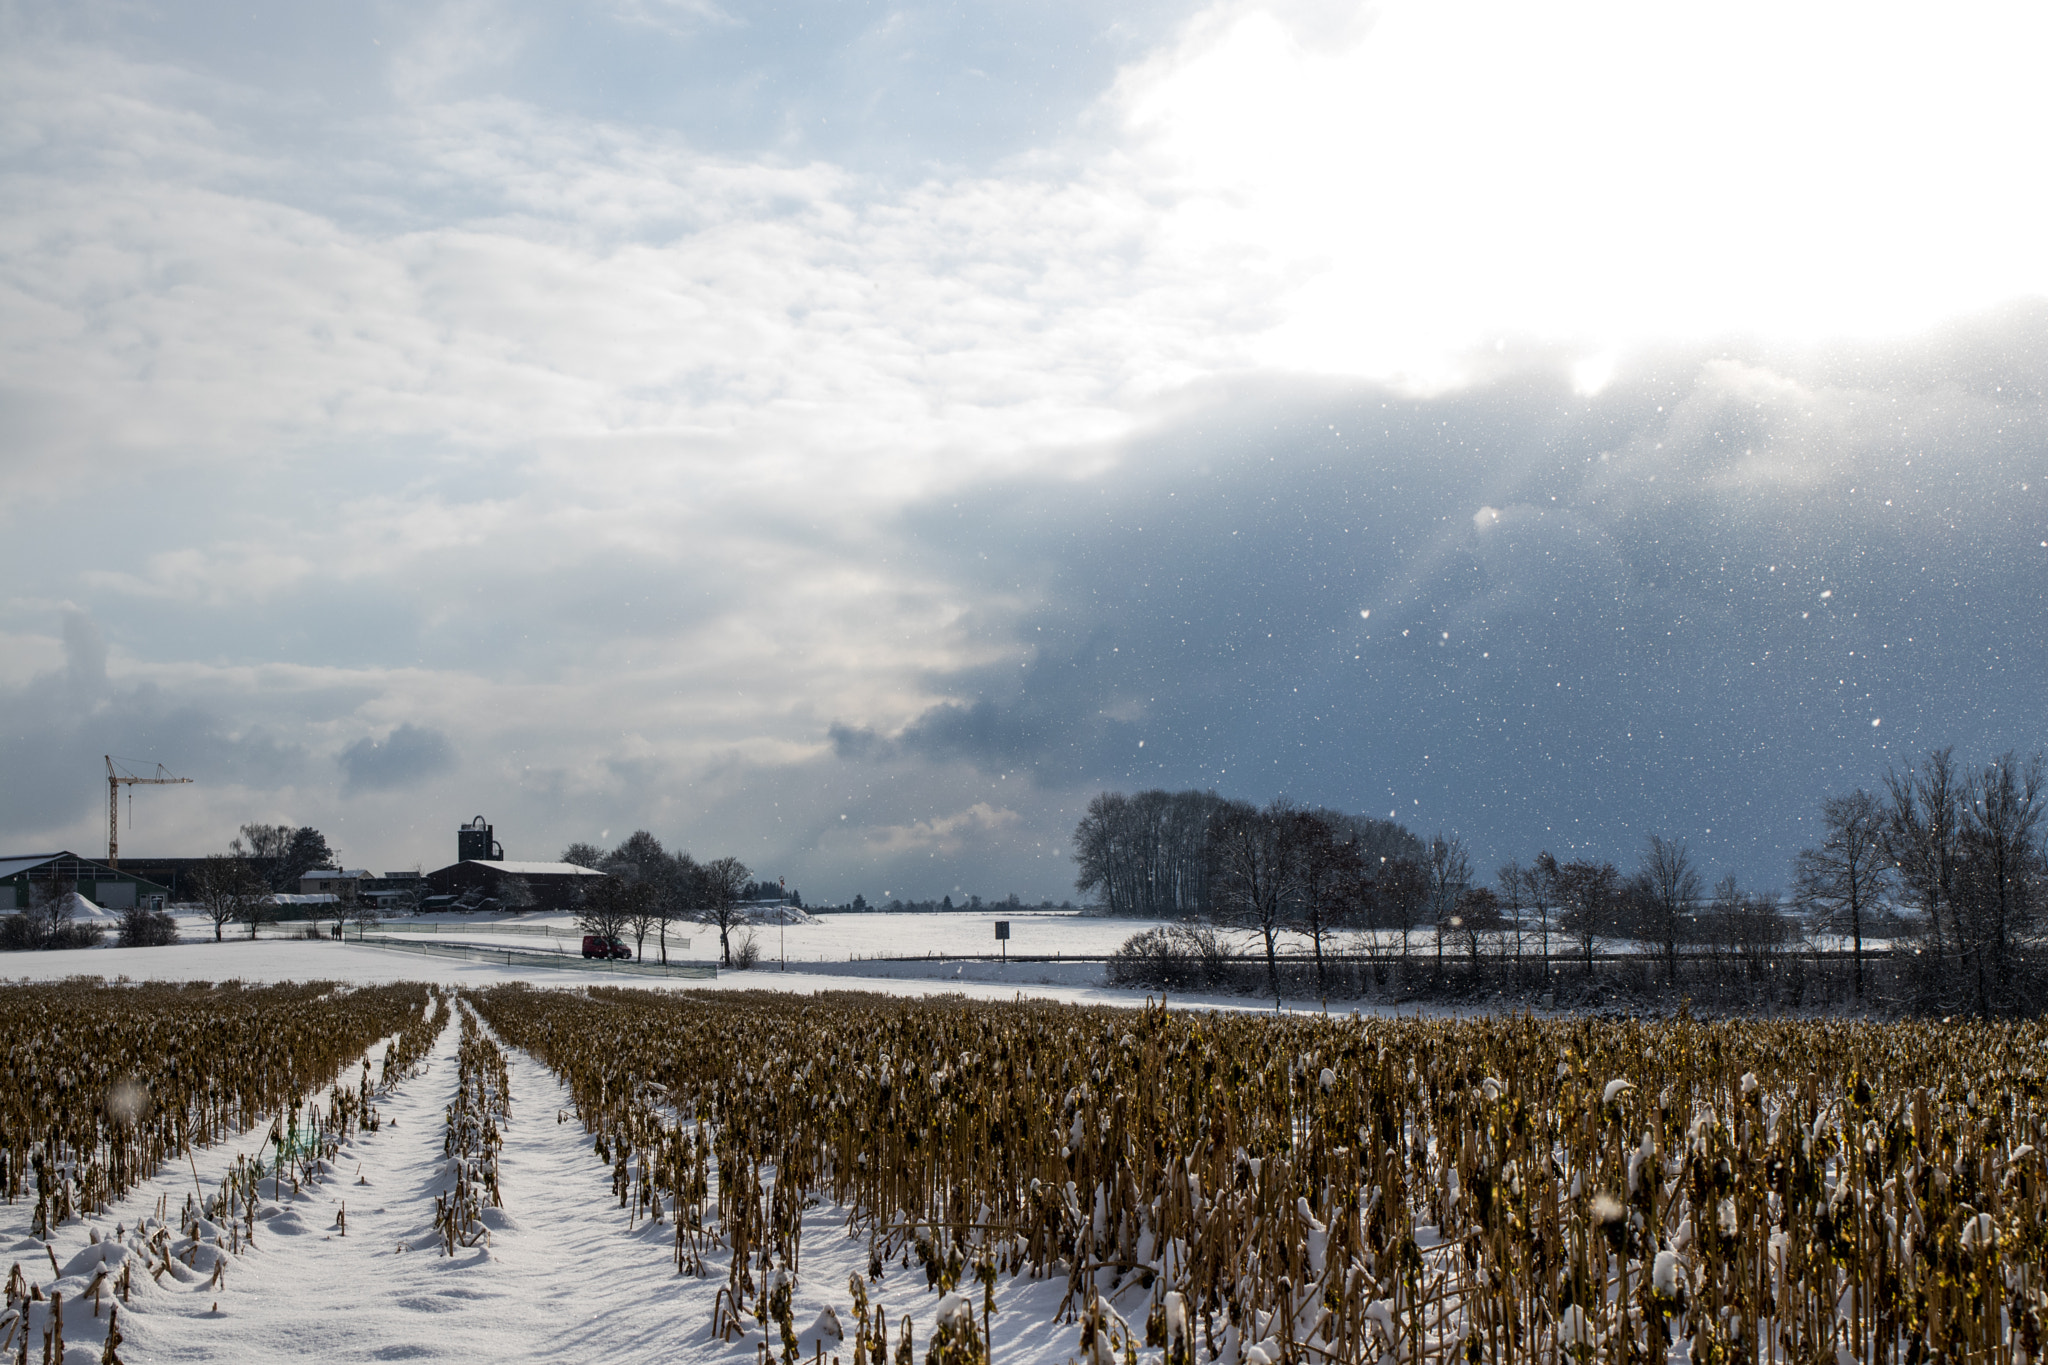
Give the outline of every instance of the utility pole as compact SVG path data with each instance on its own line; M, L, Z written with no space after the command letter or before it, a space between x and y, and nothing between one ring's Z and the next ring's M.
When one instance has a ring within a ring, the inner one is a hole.
M161 763L156 764L156 776L144 777L118 772L110 755L105 757L107 776L109 784L109 839L108 866L118 869L118 832L119 794L121 786L185 784L191 783L194 779L171 776Z

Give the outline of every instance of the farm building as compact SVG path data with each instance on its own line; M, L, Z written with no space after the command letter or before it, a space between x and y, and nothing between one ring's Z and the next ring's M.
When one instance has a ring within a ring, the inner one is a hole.
M544 910L572 909L578 902L584 887L605 875L595 870L568 863L468 859L427 874L426 880L436 894L459 896L474 892L477 897L493 897L508 909L516 907L521 898L517 889L521 884L531 897L530 908Z
M362 883L371 878L368 869L354 869L323 867L310 869L300 876L298 892L303 895L316 895L321 894L342 895L359 890Z
M128 871L89 860L67 851L0 858L0 914L29 907L32 885L56 881L73 885L79 894L107 909L121 910L140 904L161 906L169 900L169 888Z
M189 902L197 898L196 881L208 862L204 856L176 857L148 857L123 854L120 860L119 872L168 889L171 903Z

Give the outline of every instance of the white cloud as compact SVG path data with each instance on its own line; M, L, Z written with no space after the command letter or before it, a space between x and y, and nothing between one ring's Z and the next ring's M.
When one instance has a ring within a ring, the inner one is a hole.
M910 852L957 854L974 837L1016 827L1020 818L1016 811L993 806L986 802L978 802L963 810L947 815L871 831L867 840L870 853L880 856L899 855Z

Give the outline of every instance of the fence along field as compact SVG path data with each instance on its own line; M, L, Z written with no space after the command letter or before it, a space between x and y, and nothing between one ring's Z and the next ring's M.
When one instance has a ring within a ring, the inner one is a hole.
M565 1079L629 1217L671 1221L679 1271L726 1263L720 1318L754 1318L792 1354L791 1281L802 1273L801 1209L814 1198L842 1207L875 1275L914 1259L941 1300L933 1359L977 1360L1005 1276L1056 1277L1084 1362L1109 1365L1145 1344L1180 1363L1660 1360L1679 1341L1696 1361L2039 1361L2042 1321L2041 1030L2031 1025L1730 1022L1366 1021L918 1002L866 996L700 998L611 988L573 994L503 987L482 996L479 1010L506 1042L531 1050ZM859 1278L847 1290L852 1365L913 1361L916 1349L869 1316Z

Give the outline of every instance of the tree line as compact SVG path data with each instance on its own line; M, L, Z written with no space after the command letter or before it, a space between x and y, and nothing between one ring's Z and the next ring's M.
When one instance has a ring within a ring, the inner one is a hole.
M863 894L857 894L844 906L819 906L820 911L841 911L847 913L933 913L937 914L993 912L997 913L1063 910L1071 911L1077 909L1070 901L1063 901L1056 905L1047 897L1030 906L1012 891L1004 898L986 901L979 894L971 894L957 904L949 893L936 900L895 899L883 904L869 904Z
M1371 979L1413 982L1417 957L1432 990L1554 989L1563 969L1593 979L1597 961L1627 955L1636 982L1667 994L1700 986L1768 993L1785 968L1803 983L1835 971L1843 995L1862 1005L1880 977L1887 1003L1995 1015L2032 1009L2041 970L2048 857L2042 834L2043 761L2008 754L1965 768L1946 747L1888 773L1877 792L1860 789L1822 801L1820 842L1795 856L1790 895L1742 889L1730 875L1709 886L1683 838L1647 836L1631 869L1592 855L1559 858L1547 850L1479 874L1462 839L1441 832L1425 840L1393 822L1275 801L1262 808L1204 791L1104 793L1093 799L1073 835L1077 888L1111 914L1176 922L1133 937L1119 956L1125 979L1167 985L1241 977L1225 930L1248 931L1263 962L1266 990L1280 995L1283 939L1303 944L1317 994L1328 995L1331 954L1366 962Z
M585 842L571 843L559 860L600 871L606 875L583 890L578 923L588 933L622 941L631 934L637 957L644 957L647 936L654 933L661 962L666 963L666 934L679 921L703 925L719 932L722 966L735 966L735 934L749 922L746 906L769 884L756 882L750 868L730 855L700 862L684 850L668 851L654 834L638 829L609 851ZM752 940L744 938L738 946L741 966L752 966Z

